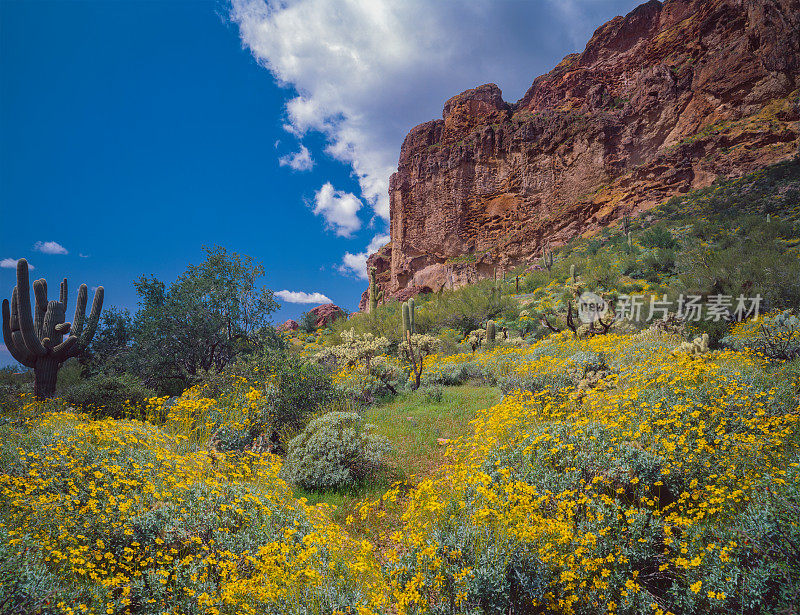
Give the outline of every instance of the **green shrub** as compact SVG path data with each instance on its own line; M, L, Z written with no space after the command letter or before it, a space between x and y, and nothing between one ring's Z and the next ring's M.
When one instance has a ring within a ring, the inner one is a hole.
M317 320L315 315L314 315L309 312L305 312L300 315L298 325L299 323L300 330L308 334L314 333L317 329L316 324Z
M136 378L127 374L121 375L99 375L80 381L61 392L61 397L71 405L78 407L96 418L104 417L109 418L142 417L148 399L156 396L156 392L146 387Z
M760 321L749 322L739 325L728 335L720 340L721 344L737 350L750 349L758 352L771 359L787 361L800 357L800 318L787 310L776 315L766 317Z
M380 469L389 450L389 444L386 438L374 434L372 425L364 424L359 414L350 412L330 412L313 420L300 434L290 441L282 472L287 481L310 490L320 490L340 488L359 483Z
M426 401L430 403L438 403L442 401L444 396L444 391L442 385L431 385L422 388L421 390Z
M658 248L668 250L674 248L677 244L674 238L664 224L657 224L641 234L638 240L641 245L648 248Z
M21 409L26 394L33 394L33 370L17 371L24 369L9 366L0 368L0 412L11 414Z
M291 437L306 426L308 422L321 408L343 395L334 385L331 377L324 368L293 354L271 352L255 356L232 367L228 372L244 377L252 387L263 392L263 398L249 418L248 432L254 437L275 429L284 437Z

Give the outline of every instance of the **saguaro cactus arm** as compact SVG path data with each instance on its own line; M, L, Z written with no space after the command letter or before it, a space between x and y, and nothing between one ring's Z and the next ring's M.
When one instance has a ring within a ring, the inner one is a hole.
M67 278L64 278L61 283L60 288L60 296L59 300L65 312L67 308L68 294L68 285Z
M34 356L40 356L44 355L48 352L41 342L36 332L32 315L30 297L30 290L27 260L21 258L17 264L17 286L18 292L17 296L18 316L21 333L26 347ZM43 288L38 284L34 284L35 288ZM37 304L39 291L34 290L37 292ZM45 300L46 298L46 283L45 285ZM42 314L42 323L44 320L44 314Z
M85 319L85 310L88 294L86 285L81 285L76 306L75 322L78 326L73 325L72 330L72 334L78 338L77 343L73 346L71 351L67 356L71 357L76 356L85 350L93 337L98 324L104 297L104 287L98 287L95 293L90 314L87 322Z
M35 299L34 325L36 334L41 340L44 321L48 305L47 296L47 284L44 279L40 279L33 282L33 288Z
M34 361L35 357L29 352L22 341L19 329L16 305L16 300L17 292L15 287L12 297L11 308L8 300L3 300L2 307L2 319L3 339L5 345L14 359L18 362L27 367L34 367Z
M87 302L88 294L87 286L83 283L79 288L78 296L75 310L75 314L72 325L72 334L76 336L80 336L83 329L85 317L85 310Z

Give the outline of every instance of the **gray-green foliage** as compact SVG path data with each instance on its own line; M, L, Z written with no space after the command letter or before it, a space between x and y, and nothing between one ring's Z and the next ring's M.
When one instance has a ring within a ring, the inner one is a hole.
M60 393L61 397L70 404L79 408L97 418L105 417L116 418L143 418L147 400L156 396L155 392L145 387L140 381L130 374L112 375L105 375L101 374L77 382Z
M756 335L738 335L733 333L721 339L721 343L737 350L750 349L761 353L771 359L784 360L791 360L800 356L800 318L789 309L772 316L765 317L760 324Z
M595 371L605 369L608 367L605 354L601 352L594 352L580 351L571 356L569 360L577 369L585 374L589 370Z
M438 403L442 401L444 396L444 390L442 386L437 384L438 385L431 385L423 387L420 389L424 396L426 401L432 403Z
M307 489L318 490L341 488L362 481L380 469L390 449L388 440L374 433L374 426L364 423L360 415L352 412L330 412L315 419L297 436L289 442L288 453L283 466L283 475L286 480Z

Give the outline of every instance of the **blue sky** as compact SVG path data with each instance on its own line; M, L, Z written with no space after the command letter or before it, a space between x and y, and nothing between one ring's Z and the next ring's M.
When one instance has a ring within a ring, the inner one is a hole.
M388 227L387 179L395 166L403 137L414 125L440 116L443 101L463 90L487 82L497 82L509 102L520 98L536 76L552 68L565 54L582 49L595 27L638 4L629 0L530 0L466 1L300 0L276 3L253 0L228 2L142 1L20 2L0 1L0 265L0 296L8 298L15 283L13 261L24 256L54 290L62 276L69 278L72 308L78 284L106 287L106 304L135 310L137 298L131 282L141 274L152 274L169 283L191 263L203 261L202 245L218 244L261 261L268 272L262 282L273 290L323 295L347 309L355 310L365 285L363 263L367 250L384 242ZM275 322L295 317L315 304L290 303L299 296L286 293ZM6 349L0 345L0 364L10 361Z

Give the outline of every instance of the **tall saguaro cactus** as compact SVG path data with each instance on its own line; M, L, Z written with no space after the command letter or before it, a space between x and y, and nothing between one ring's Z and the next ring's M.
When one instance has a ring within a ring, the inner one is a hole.
M20 259L17 264L17 284L13 290L11 302L2 300L2 326L4 342L13 358L21 364L34 369L35 377L34 392L37 399L46 399L54 395L58 370L64 361L81 353L86 349L96 330L103 304L104 290L102 286L96 290L89 318L86 322L85 313L88 294L86 285L80 285L73 324L65 322L68 290L66 277L61 283L59 301L47 301L47 282L43 279L36 280L33 284L35 307L33 314L31 308L28 266L26 259ZM62 339L68 334L67 340Z
M379 303L383 298L383 291L379 291L377 288L377 282L376 278L377 274L377 269L374 267L370 267L368 271L369 279L369 312L371 313L375 311Z
M415 325L415 303L413 297L401 305L402 323L403 336L404 340L407 334L416 334Z

